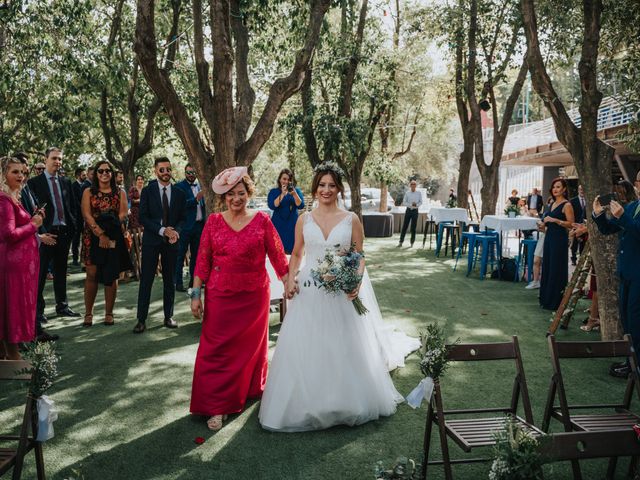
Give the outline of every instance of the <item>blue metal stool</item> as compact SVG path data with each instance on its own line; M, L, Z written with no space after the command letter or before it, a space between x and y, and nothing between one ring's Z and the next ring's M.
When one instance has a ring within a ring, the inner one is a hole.
M483 280L486 274L488 261L492 262L491 263L492 270L496 262L499 243L498 235L487 232L475 237L475 250L476 248L475 257L473 263L474 268L477 261L478 252L478 248L482 248L480 272L480 279Z
M451 226L454 224L450 222L442 222L438 224L438 229L436 241L436 249L435 253L436 257L440 257L439 256L442 244L443 235L445 227L446 226Z
M523 253L521 254L519 253L517 262L518 274L519 279L520 264L522 263L522 257L526 255L527 284L528 283L532 282L534 255L537 242L537 239L524 239L520 241L520 246L519 250ZM524 272L524 263L523 265L523 274Z
M460 257L463 253L464 241L465 239L467 242L468 258L467 273L467 277L469 275L472 269L473 257L473 253L475 246L476 237L482 233L478 232L472 231L467 231L462 233L459 244L458 251L456 258L456 262L453 271L456 271L458 262Z

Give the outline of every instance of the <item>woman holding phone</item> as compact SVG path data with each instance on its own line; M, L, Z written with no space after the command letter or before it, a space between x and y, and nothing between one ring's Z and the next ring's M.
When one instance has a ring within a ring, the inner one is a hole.
M302 191L295 186L295 178L292 171L285 168L279 174L276 188L271 189L268 195L268 206L273 212L271 219L281 239L286 254L291 254L294 245L295 227L298 216L298 210L304 209L304 200Z

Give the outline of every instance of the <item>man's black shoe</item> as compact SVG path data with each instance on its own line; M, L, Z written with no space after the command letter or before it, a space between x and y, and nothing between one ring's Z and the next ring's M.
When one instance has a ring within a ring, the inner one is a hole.
M183 285L176 285L176 291L181 292L185 292L187 291Z
M144 323L140 322L138 322L134 328L133 331L134 334L138 334L142 333L146 330L146 326Z
M80 317L80 314L72 310L67 306L61 309L56 309L56 312L58 316L65 317Z
M615 362L610 365L610 370L611 370L625 366L628 366L628 363L625 361L621 361L623 362Z
M43 314L44 315L39 315L37 319L40 322L38 323L44 324L48 323L48 318Z
M171 318L164 320L164 326L167 328L174 329L178 327L178 325L176 321Z
M631 373L631 369L629 365L625 365L614 368L610 368L609 373L612 377L622 378L626 379L629 375Z
M35 339L39 342L47 342L56 341L59 339L59 335L55 334L50 334L44 331L42 331Z
M75 260L73 260L72 265L74 266L78 266L80 265L77 259Z

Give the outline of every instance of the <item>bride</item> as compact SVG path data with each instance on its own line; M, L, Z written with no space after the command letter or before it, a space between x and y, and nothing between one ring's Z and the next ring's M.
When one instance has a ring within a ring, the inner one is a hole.
M363 227L357 216L338 207L338 194L344 195L341 169L330 162L316 167L312 185L312 194L319 204L312 212L303 214L297 221L295 232L295 245L290 259L287 295L291 300L278 340L260 407L259 419L263 428L274 431L292 432L324 429L339 424L352 426L393 414L403 398L395 388L388 371L404 364L404 356L419 347L419 341L384 327L376 299L362 261L360 270L364 275L360 286L348 294L334 296L313 285L310 272L328 249L348 249L352 243L359 252L363 249ZM359 317L351 302L359 294L369 313ZM304 265L298 274L304 256Z

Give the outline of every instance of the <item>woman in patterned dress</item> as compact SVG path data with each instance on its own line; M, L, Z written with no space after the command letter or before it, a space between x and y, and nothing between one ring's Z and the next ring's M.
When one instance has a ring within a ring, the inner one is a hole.
M136 176L135 184L130 188L129 193L129 197L131 204L130 208L128 228L131 230L136 229L143 229L142 225L139 220L140 197L142 189L144 186L145 179L141 174Z
M116 185L113 166L107 161L99 161L96 165L94 170L95 180L90 187L83 192L81 207L85 225L82 241L82 260L86 267L86 276L84 293L85 305L85 315L82 327L88 327L92 325L93 315L93 309L98 288L98 280L103 272L98 269L96 258L111 252L115 252L119 265L108 265L120 271L126 271L130 266L130 262L126 262L128 255L120 227L120 235L111 231L107 232L106 224L98 225L110 216L122 226L127 218L128 207L125 192ZM117 291L118 283L117 278L111 282L105 281L105 312L104 325L113 325L114 321L113 312Z

